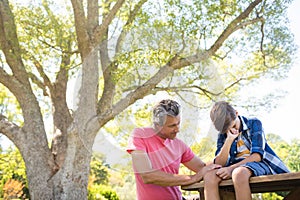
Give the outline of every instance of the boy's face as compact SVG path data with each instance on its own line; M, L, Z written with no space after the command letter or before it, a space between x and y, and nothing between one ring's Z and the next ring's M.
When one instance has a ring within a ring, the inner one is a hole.
M231 126L230 124L228 131L227 129L227 133L231 132L229 133L233 134L237 134L239 133L240 125L240 121L238 117L236 117L236 119L231 122Z

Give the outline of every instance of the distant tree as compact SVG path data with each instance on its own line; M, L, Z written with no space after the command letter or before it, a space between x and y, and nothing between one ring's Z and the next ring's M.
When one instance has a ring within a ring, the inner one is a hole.
M105 185L109 182L108 181L109 176L107 166L104 165L102 159L98 156L93 156L91 162L91 167L90 178L92 181L93 179L92 184L101 184Z
M23 183L13 179L8 179L4 185L3 190L3 195L4 199L25 199L25 195L23 194L23 190L24 186Z
M0 197L4 197L6 195L10 196L13 195L21 194L22 197L29 197L28 187L27 182L25 170L25 164L22 158L20 153L17 149L11 148L10 148L5 151L1 151L0 158Z
M120 200L120 199L114 190L109 186L94 184L96 185L91 186L89 190L88 200Z
M273 133L270 133L266 134L266 139L268 142L269 143L272 145L272 148L275 148L278 143L286 143L281 136Z
M288 151L287 160L288 165L291 171L296 172L300 172L300 140L298 139L293 139L291 143L291 144L287 150Z
M191 147L193 151L199 157L206 162L212 162L214 157L215 157L216 145L216 141L212 139L213 138L209 136L207 137L202 138L200 142L195 144Z

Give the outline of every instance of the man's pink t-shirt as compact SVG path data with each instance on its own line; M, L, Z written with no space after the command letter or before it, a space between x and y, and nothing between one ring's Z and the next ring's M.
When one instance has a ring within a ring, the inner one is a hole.
M152 169L156 170L160 170L165 172L174 174L178 174L180 165L180 163L184 163L190 161L194 156L194 154L188 146L181 140L176 138L172 140L170 139L163 139L158 136L157 135L153 128L136 128L133 132L132 138L129 142L127 150L130 153L135 150L142 150L147 153L149 158L152 165ZM138 172L134 168L135 172L137 195L137 200L181 200L182 196L180 190L178 186L173 186L165 187L152 184L144 184L142 179Z

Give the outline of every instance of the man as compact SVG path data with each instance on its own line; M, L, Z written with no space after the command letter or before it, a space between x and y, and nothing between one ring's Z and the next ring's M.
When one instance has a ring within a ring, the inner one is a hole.
M249 182L250 176L256 176L274 174L290 172L287 168L266 142L261 121L256 118L247 118L243 116L239 116L237 111L228 103L224 101L220 101L215 103L210 112L210 117L216 129L220 132L218 136L216 155L214 161L214 163L222 165L222 168L210 171L204 177L204 191L205 199L214 200L220 200L218 186L221 180L232 178L235 191L236 200L251 200L251 192Z
M179 186L191 184L200 181L205 173L209 170L214 169L221 166L213 164L206 166L205 163L198 158L185 143L175 136L179 133L180 123L180 105L175 101L167 99L159 102L153 109L153 127L141 128L136 128L133 132L133 134L128 146L127 152L132 155L133 168L135 172L137 195L137 200L179 200L183 199ZM192 175L179 175L179 168L181 163L189 169L196 173Z

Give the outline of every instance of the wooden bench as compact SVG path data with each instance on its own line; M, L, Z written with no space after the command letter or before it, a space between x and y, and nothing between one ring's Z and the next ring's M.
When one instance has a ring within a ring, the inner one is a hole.
M293 173L288 173L272 175L268 175L255 177L250 177L250 182L251 192L254 193L279 192L277 191L289 191L288 195L283 200L300 200L300 172L291 172ZM220 195L222 200L235 200L234 189L233 184L231 179L228 180L224 180L220 183L219 187ZM204 182L202 181L200 182L185 186L181 186L182 190L191 191L199 191L200 200L204 200Z

